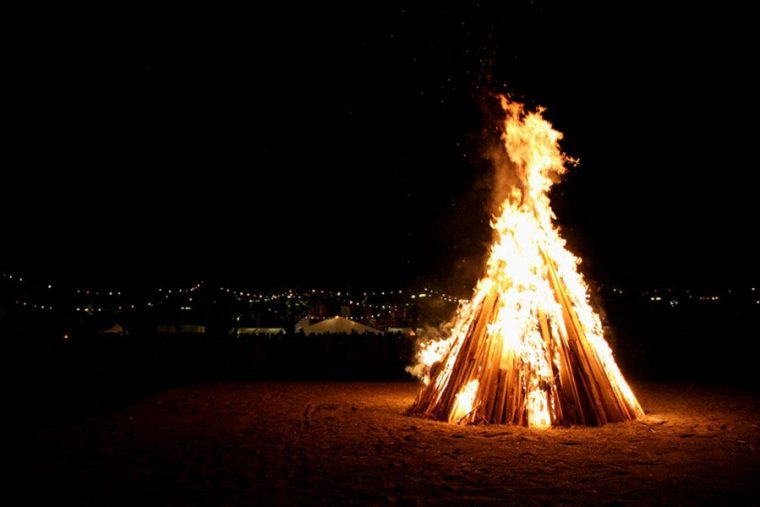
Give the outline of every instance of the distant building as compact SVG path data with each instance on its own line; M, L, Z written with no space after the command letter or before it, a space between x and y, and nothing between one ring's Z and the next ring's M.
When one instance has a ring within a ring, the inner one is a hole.
M387 333L401 334L414 337L415 336L422 332L422 328L406 327L391 327L387 328Z
M234 327L230 329L229 334L234 336L249 335L272 335L285 334L285 329L281 327Z
M160 334L206 334L206 326L194 324L183 324L179 325L171 324L168 325L165 324L156 326L156 332Z

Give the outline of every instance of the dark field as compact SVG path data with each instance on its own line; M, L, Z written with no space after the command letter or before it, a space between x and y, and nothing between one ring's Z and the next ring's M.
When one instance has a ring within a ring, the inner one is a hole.
M604 505L673 504L757 504L760 500L760 428L760 406L753 394L732 388L701 388L697 386L648 383L634 386L648 414L646 420L594 428L572 428L543 431L504 426L456 426L404 416L417 388L412 383L263 383L233 382L207 384L173 389L126 406L76 420L52 423L26 432L11 445L15 474L13 482L18 503L98 505L351 504L599 504Z
M64 341L61 334L62 322L19 315L0 320L0 334L5 340L4 420L13 429L4 433L3 455L12 473L6 476L13 504L139 505L300 504L597 504L601 505L760 504L760 458L757 453L760 420L756 348L759 305L728 301L717 304L683 304L674 308L623 296L607 300L607 335L624 373L632 382L649 417L645 421L594 428L556 429L544 432L504 426L457 427L403 416L417 389L403 369L414 360L414 339L391 335L373 337L348 335L256 337L230 337L228 324L209 325L206 335L158 335L149 315L125 321L130 336L104 337L83 325Z

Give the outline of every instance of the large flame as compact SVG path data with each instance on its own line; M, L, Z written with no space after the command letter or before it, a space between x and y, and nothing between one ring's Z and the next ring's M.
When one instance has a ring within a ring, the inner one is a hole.
M483 422L504 422L539 427L562 424L597 424L634 418L644 413L622 375L603 336L601 321L588 302L588 288L577 268L580 260L568 251L555 225L548 192L573 160L563 154L558 145L563 136L542 117L542 109L528 113L522 104L501 96L500 101L505 114L502 139L511 166L497 169L514 171L519 182L511 191L491 223L496 237L488 258L486 274L478 283L470 300L459 308L446 339L429 343L421 349L419 357L425 385L410 412L458 423Z

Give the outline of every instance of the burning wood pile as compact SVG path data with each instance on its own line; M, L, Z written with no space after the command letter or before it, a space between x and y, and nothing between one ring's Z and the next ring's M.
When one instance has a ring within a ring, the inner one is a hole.
M501 105L505 113L502 140L509 162L497 170L514 172L518 179L492 223L496 238L489 254L486 275L478 282L472 298L458 310L446 339L429 343L421 349L419 370L425 384L410 410L411 414L457 423L503 423L542 427L562 425L596 425L633 419L643 414L638 401L623 377L603 336L601 321L588 302L588 288L577 268L580 260L567 250L556 226L548 195L550 188L574 161L563 154L558 146L562 136L542 116L542 109L528 113L522 104L501 96Z

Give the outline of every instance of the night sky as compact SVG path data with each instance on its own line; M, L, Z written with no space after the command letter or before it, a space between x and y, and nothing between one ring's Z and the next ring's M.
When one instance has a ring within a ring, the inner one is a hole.
M477 276L489 238L489 166L483 150L494 129L492 93L507 91L529 104L546 106L548 118L565 134L565 150L582 161L553 193L554 207L571 249L584 258L583 271L597 282L635 286L748 284L760 279L760 248L756 247L758 91L755 17L724 1L708 7L669 8L636 2L603 8L505 1L464 3L455 8L404 2L359 2L355 6L291 5L231 11L20 12L9 20L3 75L2 267L34 276L95 283L146 284L202 279L252 286L392 287L423 283L465 293Z

